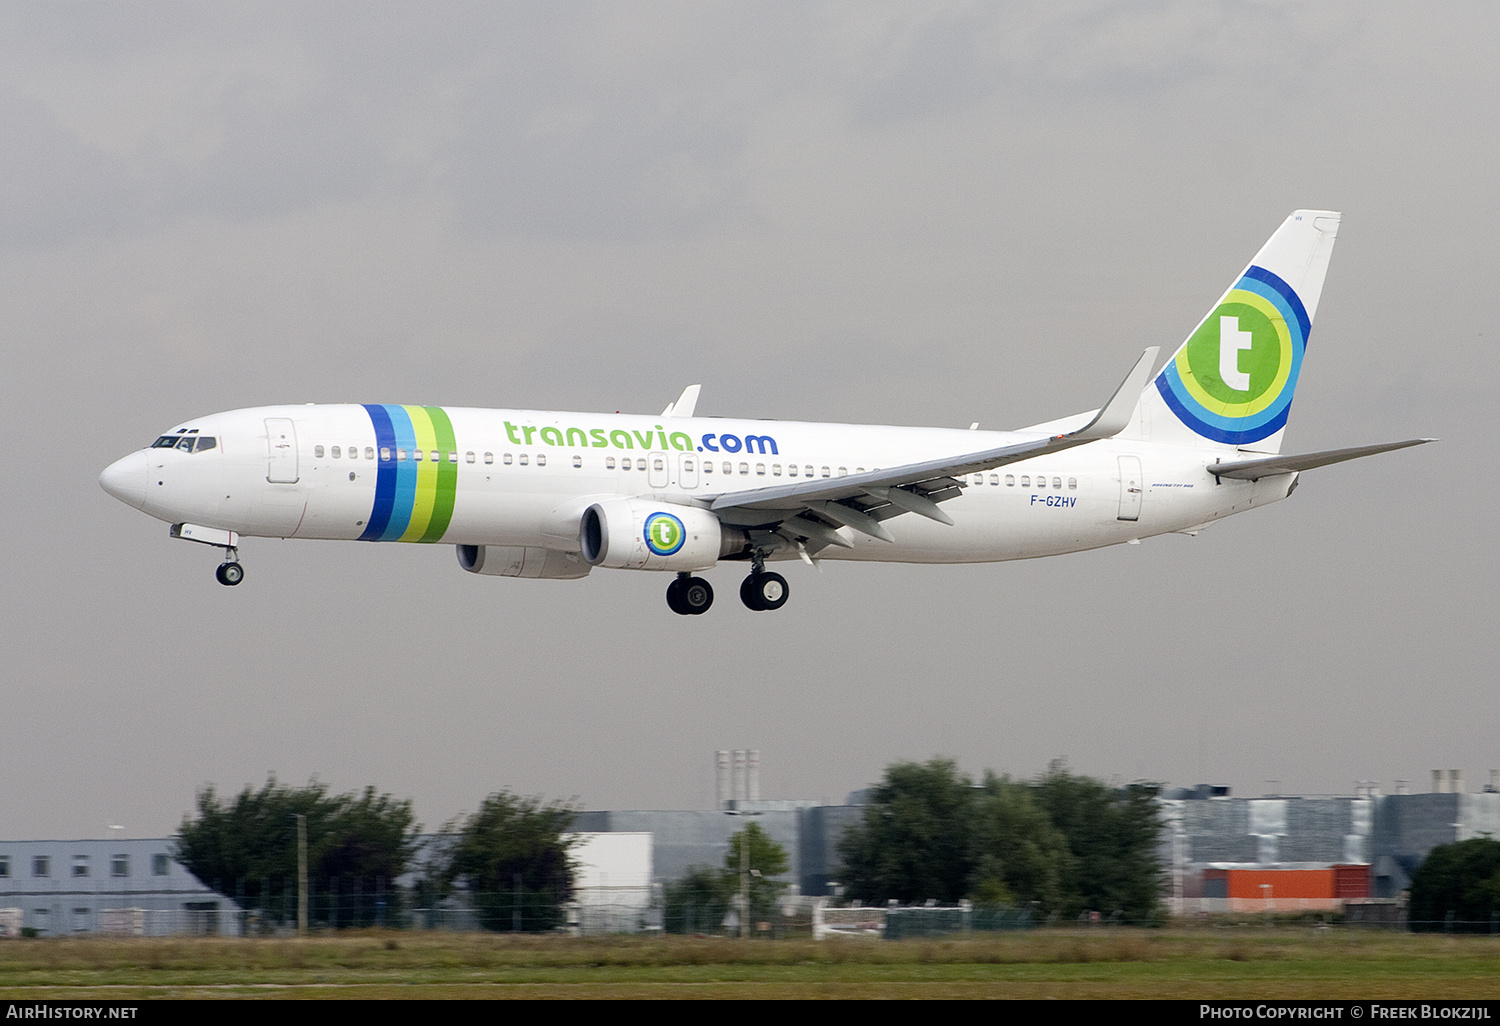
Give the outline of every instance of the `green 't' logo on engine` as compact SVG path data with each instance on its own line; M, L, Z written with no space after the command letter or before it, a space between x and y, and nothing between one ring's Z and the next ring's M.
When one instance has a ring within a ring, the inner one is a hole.
M683 546L686 536L685 527L679 518L667 512L655 512L645 519L644 538L651 552L661 556L669 556L676 553Z

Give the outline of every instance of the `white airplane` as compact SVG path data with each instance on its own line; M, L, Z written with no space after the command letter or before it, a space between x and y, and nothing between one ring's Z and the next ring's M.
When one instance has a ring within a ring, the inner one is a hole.
M1431 441L1420 439L1287 456L1278 453L1340 218L1336 212L1302 210L1291 214L1148 385L1157 350L1149 347L1102 409L1010 432L707 418L694 417L700 385L690 385L659 417L379 404L263 407L216 414L186 422L102 471L101 487L123 502L171 524L170 535L224 549L217 580L235 586L244 578L237 551L242 536L455 544L460 567L471 573L525 578L580 579L596 567L673 572L667 603L677 614L702 614L713 602L713 588L697 574L727 560L749 563L740 598L750 610L777 610L788 600L788 582L765 564L791 558L960 563L1023 559L1090 549L1172 532L1191 534L1221 518L1288 497L1303 470Z

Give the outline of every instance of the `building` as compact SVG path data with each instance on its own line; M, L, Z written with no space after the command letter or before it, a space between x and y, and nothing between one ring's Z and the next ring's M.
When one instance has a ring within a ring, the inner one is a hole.
M74 840L0 841L0 909L19 910L0 917L0 924L12 924L10 929L34 931L36 936L99 933L146 935L237 933L243 928L232 901L201 883L172 858L171 839L111 839L107 840Z

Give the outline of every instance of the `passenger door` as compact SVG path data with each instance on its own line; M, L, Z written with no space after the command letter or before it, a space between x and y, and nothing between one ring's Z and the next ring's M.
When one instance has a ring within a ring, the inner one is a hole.
M267 480L271 483L296 483L299 479L298 456L294 422L288 418L267 418L265 422L267 431L268 453L268 469Z
M1120 502L1118 519L1124 521L1138 521L1141 509L1143 490L1143 479L1140 459L1135 456L1120 456L1118 460L1120 475Z

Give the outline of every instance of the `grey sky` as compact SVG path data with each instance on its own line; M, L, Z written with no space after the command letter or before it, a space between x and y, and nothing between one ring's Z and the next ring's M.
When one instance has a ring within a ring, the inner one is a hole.
M168 833L202 786L318 779L410 797L433 827L503 786L598 807L701 807L713 801L712 750L759 746L768 796L841 798L897 759L950 755L971 772L1039 773L1054 756L1098 776L1324 792L1462 766L1473 780L1500 762L1493 686L1497 492L1489 454L1500 376L1488 303L1496 274L1500 14L1490 4L1190 3L54 4L0 5L0 340L11 451L0 617L0 834L13 837ZM1345 212L1285 445L1299 451L1434 434L1442 444L1306 474L1292 501L1186 536L1045 561L965 567L793 566L788 607L754 615L732 601L742 567L708 573L724 601L701 619L669 614L661 575L600 572L581 582L523 582L463 575L449 547L248 541L246 585L231 591L213 582L214 557L102 493L98 470L175 422L217 410L279 402L364 401L656 412L688 382L703 381L702 414L1012 428L1098 406L1145 344L1174 348L1280 221L1297 206Z

